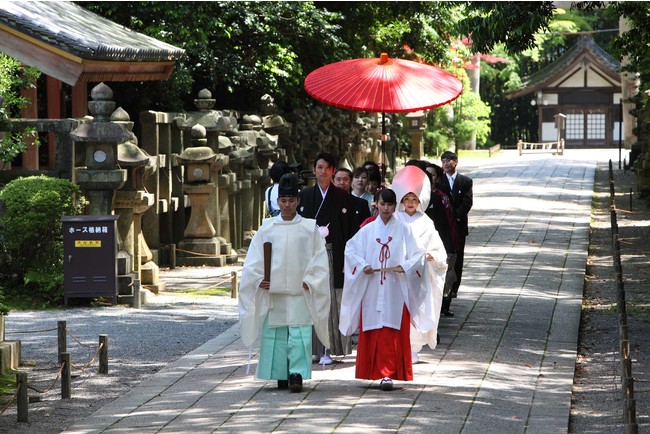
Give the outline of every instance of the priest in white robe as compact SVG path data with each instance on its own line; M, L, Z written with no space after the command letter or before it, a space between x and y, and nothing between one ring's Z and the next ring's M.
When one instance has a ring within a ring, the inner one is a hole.
M418 326L412 325L410 334L412 358L413 363L417 363L419 359L419 352L423 346L428 344L431 349L435 349L437 342L438 329L444 289L444 284L447 267L447 254L443 243L432 221L424 212L428 206L431 194L430 182L425 172L415 165L407 165L396 174L391 185L396 194L398 206L395 216L410 227L420 248L425 251L426 265L427 272L421 282L427 295L420 311L420 320Z
M314 220L301 217L296 211L299 203L297 177L293 174L286 174L280 179L278 203L281 215L264 220L251 242L243 267L239 293L239 304L241 337L245 347L251 347L259 338L260 344L259 364L256 373L257 379L278 379L278 388L284 389L288 388L295 392L302 390L302 379L311 379L312 353L312 325L322 343L329 345L328 321L330 306L329 266L325 245Z
M417 324L420 320L420 312L427 293L421 282L425 267L424 251L418 246L409 227L393 217L396 206L396 199L393 190L385 189L380 193L377 205L379 217L359 230L357 234L347 242L345 252L345 276L339 330L348 337L359 329L355 377L360 379L381 380L380 385L381 390L393 390L393 380L411 381L413 377L409 334L411 321Z

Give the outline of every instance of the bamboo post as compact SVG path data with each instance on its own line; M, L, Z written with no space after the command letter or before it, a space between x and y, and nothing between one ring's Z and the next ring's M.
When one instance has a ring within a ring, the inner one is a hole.
M633 207L633 190L630 186L629 193L629 210L632 211Z
M17 372L16 375L17 401L17 422L28 422L28 407L27 374L23 372Z
M98 374L108 374L108 334L99 334L99 367Z
M236 271L232 271L231 274L231 298L237 298L238 296L238 284L239 286L238 279L238 274Z
M133 294L132 307L136 309L142 308L141 307L141 296L140 291L141 283L140 279L135 278L133 282Z
M628 358L630 355L629 343L628 330L628 325L620 325L620 353L622 358Z
M62 354L67 351L67 325L66 321L58 321L57 325L58 341L58 358L59 366L62 362Z
M61 381L61 399L70 399L71 395L71 374L70 353L65 352L61 354L62 358Z

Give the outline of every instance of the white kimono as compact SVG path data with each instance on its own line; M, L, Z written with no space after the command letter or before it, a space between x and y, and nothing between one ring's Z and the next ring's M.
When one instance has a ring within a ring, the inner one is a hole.
M347 242L345 252L345 277L339 326L339 330L346 336L352 335L359 327L359 321L362 310L363 331L388 327L399 330L401 325L403 306L407 307L413 324L418 325L421 320L420 312L426 296L426 289L421 282L425 266L424 251L418 247L410 229L393 216L385 226L380 217L359 230L356 235ZM368 276L362 271L368 264L374 269L393 267L401 265L405 272L376 272Z
M241 338L246 347L252 346L260 335L263 323L267 316L269 327L294 326L308 326L313 325L320 340L329 347L328 321L330 306L329 266L324 240L318 232L315 220L297 216L291 221L284 221L281 216L265 219L252 240L243 266L239 292L239 309ZM264 274L264 251L263 246L266 241L272 243L270 290L265 290L259 287ZM304 290L301 285L303 281L309 286L309 290Z
M408 225L411 229L419 247L432 256L432 261L426 260L428 279L422 279L422 283L426 288L427 295L420 311L420 328L412 327L411 334L411 344L413 352L417 352L427 343L432 350L437 346L437 334L444 288L444 282L447 269L447 254L441 239L431 219L425 214L419 211L410 217L405 211L399 211L395 215L398 219Z

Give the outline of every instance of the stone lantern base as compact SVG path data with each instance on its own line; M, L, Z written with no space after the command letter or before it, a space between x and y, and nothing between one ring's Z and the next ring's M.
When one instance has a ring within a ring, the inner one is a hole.
M160 276L159 267L154 261L149 261L141 266L140 270L142 283L142 286L147 289L156 294L160 292L165 290L166 286L165 282L160 282Z
M5 321L6 315L0 314L0 374L10 369L15 370L19 368L21 357L21 341L4 341L5 333Z
M180 242L177 247L177 253L176 262L177 266L189 266L193 267L202 266L212 266L221 267L226 265L226 257L221 254L220 243L216 237L210 238L188 238Z

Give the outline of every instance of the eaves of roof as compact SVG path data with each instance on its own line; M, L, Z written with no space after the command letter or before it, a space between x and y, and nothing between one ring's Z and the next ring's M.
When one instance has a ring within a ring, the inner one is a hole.
M598 64L610 77L620 79L619 75L621 68L620 62L600 47L590 35L585 35L580 37L577 43L571 47L561 56L557 60L538 71L524 78L523 85L520 89L508 93L506 98L511 99L535 92L560 78L565 73L579 62L583 57L587 57Z
M167 62L176 60L183 54L184 50L129 29L93 13L70 1L6 1L0 2L0 25L37 41L52 48L83 59L99 61L126 62Z

